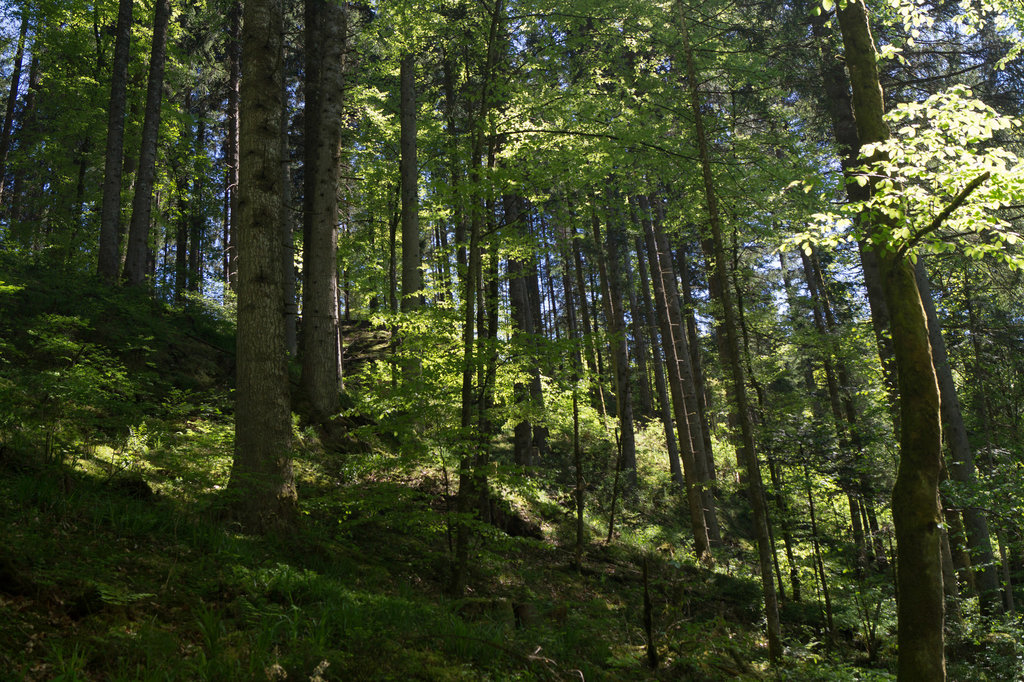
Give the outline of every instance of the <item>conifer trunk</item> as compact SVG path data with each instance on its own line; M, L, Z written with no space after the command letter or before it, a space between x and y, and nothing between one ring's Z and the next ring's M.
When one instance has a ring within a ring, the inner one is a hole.
M280 119L283 106L283 8L281 0L246 0L243 43L246 72L241 85L239 206L241 211L238 236L239 262L237 344L237 374L234 459L228 488L235 516L245 528L258 531L273 528L294 519L297 500L290 450L292 429L283 316L283 298L278 235L281 198Z
M6 164L10 145L11 135L20 84L20 79L29 24L28 11L24 9L10 79L10 87L5 109L5 114L0 132L0 199L2 199L6 177ZM131 0L121 0L121 12L127 6L130 23ZM115 70L114 83L111 87L116 87L117 55L115 47ZM121 116L123 121L124 99L122 94L121 105Z
M347 25L344 7L328 0L306 0L306 147L304 212L304 263L302 357L301 386L315 420L327 421L338 410L341 373L339 346L338 276L337 253L345 58Z
M703 561L711 558L710 548L711 540L701 492L701 480L698 474L693 436L690 429L690 420L687 413L685 395L679 370L681 349L678 337L683 331L678 323L674 324L668 292L673 273L665 271L664 267L670 263L661 252L656 234L657 225L650 218L650 207L646 197L641 196L638 200L644 232L662 339L662 347L665 354L668 380L679 438L680 448L691 528L694 535L694 554Z
M159 134L166 54L166 38L171 9L171 0L157 0L155 6L153 38L138 171L136 178L123 279L128 285L137 286L143 284L146 275L154 186L156 175L157 146Z
M417 110L415 80L415 57L411 52L403 55L400 65L400 157L402 258L401 310L407 313L420 307L420 292L422 288L418 190L417 139Z
M943 420L943 432L949 451L950 461L947 469L952 479L968 487L975 484L975 465L972 448L969 442L939 320L931 294L931 289L924 263L923 257L919 256L915 268L915 275L926 315L934 363L940 391L940 407ZM978 593L982 615L991 615L1002 611L998 578L987 519L983 511L976 506L968 505L962 509L962 514L967 543L970 549L970 564L979 566L974 571L974 580Z
M104 174L101 205L98 264L99 275L108 284L113 284L117 279L120 255L121 184L123 161L124 125L127 95L127 86L132 20L133 0L120 0L116 28L109 103Z
M631 384L629 380L629 356L625 330L619 261L623 242L622 233L614 216L609 218L607 232L607 254L601 246L606 242L601 236L599 219L595 211L592 215L593 236L602 288L605 314L609 337L610 352L615 383L616 409L620 430L620 455L629 486L636 487L636 461Z
M237 259L236 246L238 219L239 143L238 137L239 105L239 92L241 60L241 7L240 0L232 0L228 10L228 33L226 41L226 50L228 65L227 107L226 114L227 128L224 144L224 161L226 169L224 232L222 236L223 254L224 284L229 289L234 290L237 283Z

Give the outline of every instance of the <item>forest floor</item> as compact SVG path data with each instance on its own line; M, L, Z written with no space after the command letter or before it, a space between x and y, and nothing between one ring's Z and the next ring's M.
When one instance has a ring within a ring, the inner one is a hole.
M768 680L891 680L887 655L867 666L852 631L828 648L817 604L786 605L786 662L771 671L762 630L759 582L746 572L742 543L724 550L714 567L696 566L686 552L681 533L627 513L611 545L593 523L583 569L571 568L572 511L543 472L505 489L505 523L475 523L468 596L446 598L453 517L445 468L373 448L360 453L327 451L311 429L296 426L295 461L302 515L292 534L257 538L218 521L216 509L230 470L233 441L230 392L233 362L230 312L196 301L181 309L153 302L143 294L0 270L0 624L0 671L11 680ZM653 637L660 661L656 670L648 666L642 569L647 560ZM369 356L387 345L367 327L354 326ZM685 517L676 501L661 501L658 524Z

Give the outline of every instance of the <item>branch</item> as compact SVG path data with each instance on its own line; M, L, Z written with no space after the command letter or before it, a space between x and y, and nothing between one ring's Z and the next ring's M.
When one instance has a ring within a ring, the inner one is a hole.
M932 220L930 224L918 232L912 239L897 250L898 257L903 258L908 251L920 243L925 236L935 231L959 208L963 205L967 198L991 176L990 171L986 171L966 185L956 197L951 201L949 205Z

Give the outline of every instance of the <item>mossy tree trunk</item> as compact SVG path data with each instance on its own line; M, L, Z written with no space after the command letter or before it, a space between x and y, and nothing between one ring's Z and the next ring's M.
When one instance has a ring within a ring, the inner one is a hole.
M892 245L882 245L879 251L880 273L890 320L900 402L900 460L893 495L893 516L897 546L898 632L898 678L903 682L945 680L944 639L944 606L941 555L941 517L938 488L941 465L941 426L938 385L932 359L925 313L910 259ZM877 57L863 0L851 0L837 13L851 85L853 110L861 145L885 141L890 135L883 117L883 96L877 69ZM869 232L885 226L879 214L865 214L863 228Z

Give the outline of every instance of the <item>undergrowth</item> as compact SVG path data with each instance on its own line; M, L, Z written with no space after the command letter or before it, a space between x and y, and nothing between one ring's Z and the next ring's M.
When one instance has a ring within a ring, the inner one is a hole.
M573 522L569 483L557 463L571 452L566 431L553 433L553 465L528 475L502 464L500 441L492 480L513 510L541 528L543 539L515 537L475 520L469 595L456 601L443 595L451 564L451 457L437 441L394 449L379 437L358 454L325 450L314 431L296 422L295 456L302 515L299 525L287 536L253 537L219 521L215 511L230 470L233 443L230 394L233 365L230 311L192 301L182 309L166 307L141 294L19 269L6 262L0 281L0 666L12 680L551 680L689 679L891 680L892 651L881 646L866 664L857 610L839 611L843 632L829 640L817 602L787 605L787 660L770 673L761 625L760 586L741 558L752 549L740 532L711 568L695 564L686 539L683 504L672 491L653 423L638 436L645 495L620 499L614 543L604 543L610 511L604 487L589 495L586 564L571 568ZM999 641L965 645L951 669L994 680L1021 660L1020 629L1009 625L985 636ZM646 667L641 563L649 563L654 642L661 657L658 671ZM608 468L612 449L595 419L585 432L591 471ZM892 625L890 607L872 609L881 592L865 590L860 597L882 638Z

